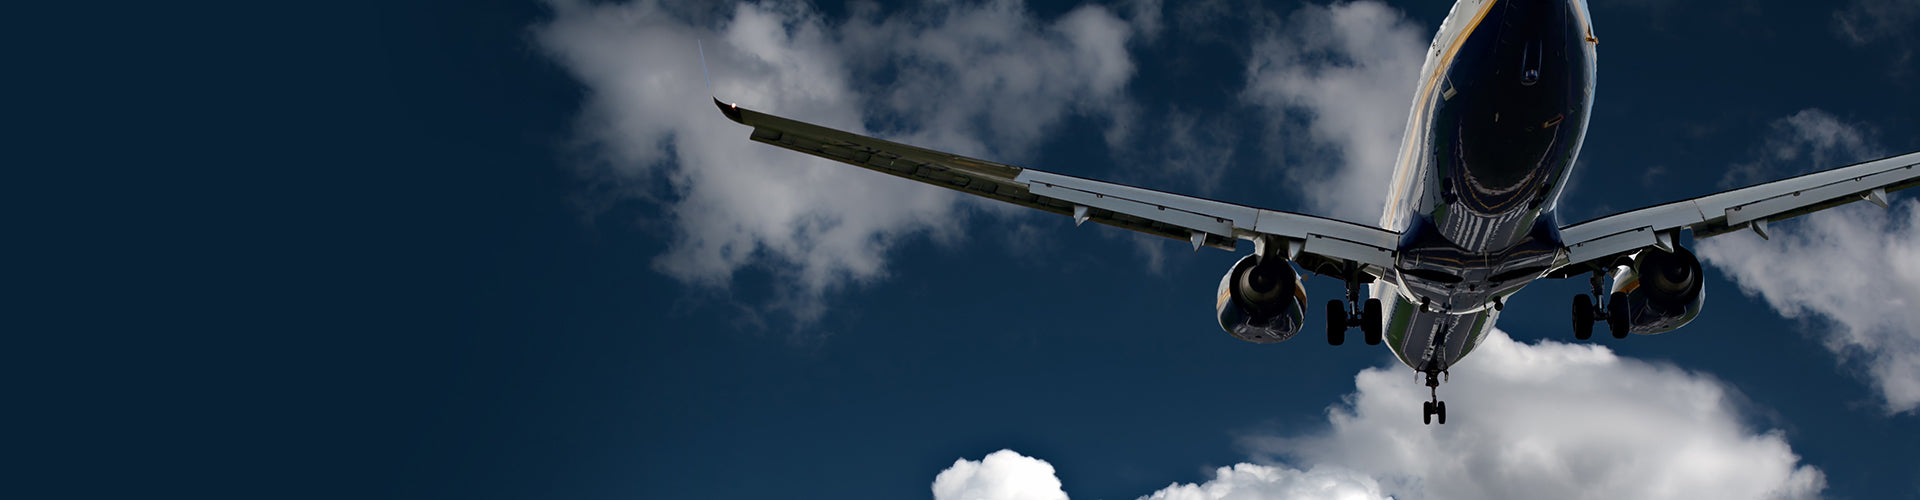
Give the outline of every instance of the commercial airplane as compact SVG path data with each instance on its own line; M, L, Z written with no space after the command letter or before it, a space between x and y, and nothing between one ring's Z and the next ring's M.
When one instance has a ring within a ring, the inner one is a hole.
M1221 328L1245 342L1272 343L1291 339L1303 327L1308 304L1299 270L1343 279L1347 297L1327 302L1328 342L1339 346L1349 328L1358 326L1369 346L1385 342L1400 361L1424 375L1431 397L1423 406L1425 423L1446 422L1446 408L1436 391L1450 367L1472 351L1493 327L1507 297L1537 279L1589 275L1593 291L1573 297L1571 311L1575 338L1589 339L1596 322L1604 322L1614 338L1663 333L1683 326L1699 314L1704 300L1701 264L1683 245L1683 231L1698 239L1745 229L1767 238L1769 223L1861 200L1887 207L1886 194L1920 184L1920 151L1563 225L1556 210L1583 142L1593 101L1597 46L1585 0L1458 0L1436 34L1421 73L1383 214L1377 225L1257 208L1035 170L938 152L760 113L714 100L726 118L752 127L751 140L967 193L1094 222L1233 251L1237 240L1251 240L1255 249L1222 276L1215 311ZM1360 301L1362 284L1371 284L1369 298Z

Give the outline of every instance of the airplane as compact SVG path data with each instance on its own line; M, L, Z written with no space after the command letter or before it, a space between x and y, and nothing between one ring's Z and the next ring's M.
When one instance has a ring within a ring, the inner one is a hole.
M1745 229L1766 238L1773 222L1861 200L1887 208L1887 194L1920 184L1919 151L1562 225L1557 209L1584 139L1593 104L1597 45L1585 0L1458 0L1439 27L1421 72L1382 217L1373 225L1247 206L1071 176L939 152L778 117L713 99L726 118L752 128L751 140L983 197L1073 217L1076 225L1090 221L1234 252L1237 240L1251 240L1254 252L1238 260L1222 278L1216 296L1216 317L1221 327L1240 340L1265 344L1288 340L1304 327L1308 304L1300 271L1342 279L1347 296L1326 303L1328 343L1340 346L1348 329L1359 326L1366 345L1386 344L1401 362L1423 375L1431 399L1423 404L1423 421L1446 423L1446 407L1436 394L1450 367L1472 352L1494 326L1507 298L1537 279L1590 275L1591 292L1575 295L1570 306L1574 337L1585 341L1601 321L1615 339L1673 331L1699 315L1704 301L1702 266L1684 242ZM1360 286L1368 285L1368 299L1360 300Z

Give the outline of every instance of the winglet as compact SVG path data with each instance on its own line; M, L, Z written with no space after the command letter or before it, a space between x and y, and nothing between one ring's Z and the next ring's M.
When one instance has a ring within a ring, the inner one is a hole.
M710 76L704 56L703 44L698 40L696 40L696 47L699 52L701 61L703 76L705 79L709 93L712 98L714 103L722 112L725 116L734 122L744 124L742 114L737 105L732 104L721 101L713 91Z
M744 123L741 111L737 105L722 102L717 97L713 99L714 103L727 118L737 123L745 124Z

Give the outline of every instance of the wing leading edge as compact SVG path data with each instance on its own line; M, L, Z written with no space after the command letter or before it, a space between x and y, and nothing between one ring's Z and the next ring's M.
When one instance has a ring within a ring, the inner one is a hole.
M1867 201L1886 207L1886 194L1920 185L1920 151L1725 191L1692 199L1668 203L1598 218L1564 227L1560 230L1566 246L1564 269L1591 262L1604 262L1613 257L1651 247L1671 250L1680 229L1690 229L1695 238L1703 238L1749 228L1763 237L1769 236L1767 224L1858 201Z
M726 118L752 127L751 140L974 195L1072 217L1077 224L1090 221L1191 243L1196 250L1203 245L1233 251L1236 239L1246 239L1281 251L1313 272L1345 277L1352 268L1379 278L1393 265L1399 235L1385 229L1305 214L1263 209L1035 170L930 150L779 117L714 100Z

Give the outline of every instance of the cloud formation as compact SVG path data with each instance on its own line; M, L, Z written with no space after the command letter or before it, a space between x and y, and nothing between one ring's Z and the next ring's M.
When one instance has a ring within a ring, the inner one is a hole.
M937 2L882 17L873 6L856 7L846 20L828 20L804 2L779 0L714 7L705 3L647 0L612 5L555 0L552 20L533 28L538 45L586 88L588 95L576 126L579 142L593 161L583 172L619 197L659 204L672 235L668 249L653 260L654 269L691 285L725 292L743 269L761 269L776 278L770 305L805 324L825 312L824 296L839 288L885 277L890 247L923 234L948 243L961 238L966 216L982 206L953 193L749 142L746 129L723 119L708 100L695 40L703 41L715 95L750 107L825 125L953 152L1014 162L1026 156L1065 115L1097 112L1120 99L1135 69L1127 48L1136 28L1102 6L1083 6L1050 21L1035 19L1020 1ZM1158 29L1158 3L1140 1L1131 12L1151 29Z
M1147 500L1253 500L1280 499L1385 500L1391 498L1383 493L1377 481L1367 475L1339 467L1317 467L1304 471L1286 467L1242 463L1229 467L1222 467L1216 470L1214 478L1202 484L1174 484L1140 498Z
M1920 34L1916 34L1916 28L1920 28L1920 3L1909 0L1852 0L1843 8L1834 11L1831 26L1836 38L1856 46L1884 43L1893 49L1892 60L1885 65L1888 74L1894 78L1905 79L1911 76L1915 49L1920 43Z
M1907 0L1853 0L1844 8L1833 13L1833 29L1842 40L1858 45L1886 39L1896 39L1911 35L1912 28L1920 23L1920 4Z
M1200 484L1174 484L1141 497L1154 500L1335 498L1462 499L1590 498L1594 499L1813 498L1826 486L1821 470L1801 463L1780 431L1751 429L1740 417L1740 397L1715 378L1669 365L1619 357L1602 345L1545 341L1522 345L1496 329L1453 373L1459 383L1444 385L1440 394L1450 405L1449 424L1422 426L1418 407L1429 395L1408 369L1397 365L1366 369L1355 376L1356 390L1328 412L1328 428L1300 435L1253 436L1244 438L1256 461L1218 469L1214 478ZM1038 467L1001 467L1005 480L995 480L988 469L962 459L935 481L936 489L951 474L985 484L1034 484L1036 492L1055 494L1059 483L1027 479ZM987 458L1004 455L1038 462L1004 450ZM966 498L1024 498L986 495Z
M932 486L935 500L1064 500L1068 498L1051 464L1004 449L988 455L979 461L957 459L952 466L938 474Z
M1812 319L1819 327L1822 344L1850 365L1859 367L1878 392L1888 413L1913 412L1920 404L1920 200L1896 200L1890 210L1858 205L1813 214L1793 223L1775 225L1771 242L1743 232L1702 241L1698 246L1702 259L1726 273L1747 295L1759 297L1785 318Z
M1248 439L1255 451L1301 463L1330 464L1352 468L1377 478L1395 498L1811 498L1825 486L1822 472L1801 463L1779 431L1752 431L1739 418L1736 395L1715 378L1668 365L1618 357L1604 346L1546 341L1522 345L1496 329L1469 358L1453 368L1454 383L1442 386L1440 394L1450 407L1449 422L1443 426L1420 426L1420 403L1429 396L1410 371L1398 366L1364 370L1356 378L1357 392L1329 412L1330 429L1317 435Z
M1322 6L1308 4L1257 36L1247 70L1247 87L1241 97L1267 115L1267 148L1274 157L1291 158L1286 174L1312 209L1322 214L1360 222L1377 221L1385 201L1384 186L1390 182L1431 31L1406 18L1401 11L1379 2L1363 1Z
M1703 240L1696 246L1705 262L1724 271L1748 295L1761 298L1784 317L1812 320L1824 345L1848 365L1857 367L1877 390L1888 413L1911 412L1920 407L1920 203L1896 195L1890 210L1862 204L1825 211L1776 225L1770 242L1744 232ZM1884 155L1867 130L1841 121L1818 109L1808 109L1774 122L1755 161L1730 167L1728 176L1745 184L1839 166Z
M1720 183L1721 188L1736 188L1774 180L1788 176L1842 165L1881 156L1881 149L1875 144L1872 131L1860 125L1850 124L1827 112L1816 108L1808 108L1769 123L1770 131L1760 145L1753 161L1733 165L1727 169Z
M1339 467L1323 466L1303 471L1284 466L1242 463L1216 469L1214 478L1203 483L1173 484L1139 498L1143 500L1217 500L1316 499L1360 500L1393 498L1383 493L1379 483L1365 474ZM960 459L937 475L932 487L935 500L1064 500L1068 498L1050 463L1009 450L1001 450L988 455L979 461Z

